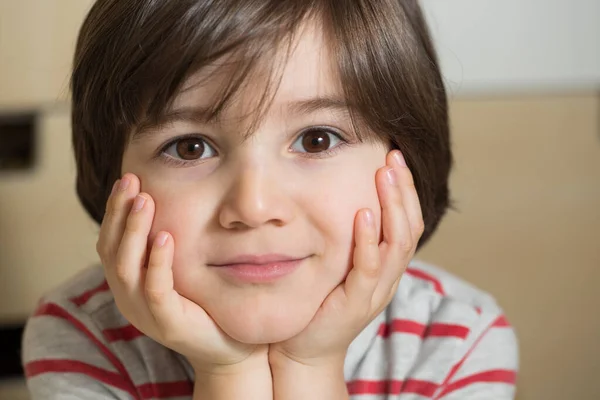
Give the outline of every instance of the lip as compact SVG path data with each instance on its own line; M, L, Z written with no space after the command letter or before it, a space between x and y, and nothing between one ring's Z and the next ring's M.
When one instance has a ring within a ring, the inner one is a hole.
M296 257L280 254L266 254L262 255L246 254L242 254L226 260L221 263L217 264L211 264L214 266L231 266L235 264L252 264L259 265L272 263L285 262L297 260L304 258L305 257Z
M222 264L213 264L209 266L216 267L218 271L238 281L246 283L266 283L275 281L294 272L307 257L300 258L277 254L268 254L266 255L241 255L228 260Z

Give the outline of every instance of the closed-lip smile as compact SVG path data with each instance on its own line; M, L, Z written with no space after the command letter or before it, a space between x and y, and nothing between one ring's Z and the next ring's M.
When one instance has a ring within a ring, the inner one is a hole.
M258 255L246 254L233 257L219 263L209 264L210 267L216 267L216 270L224 274L227 278L231 278L240 283L268 283L273 282L290 274L300 266L302 262L310 257L297 257L279 254L268 254Z

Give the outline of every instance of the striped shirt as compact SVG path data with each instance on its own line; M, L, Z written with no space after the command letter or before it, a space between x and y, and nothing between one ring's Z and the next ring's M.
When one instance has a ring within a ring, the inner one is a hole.
M348 349L344 369L348 390L353 400L488 399L514 399L518 354L516 335L492 297L445 271L419 261L413 261L402 278L396 294L390 305L357 336ZM184 357L157 343L134 328L119 312L99 266L84 271L43 298L34 314L28 320L23 340L23 363L32 400L109 399L163 399L178 400L191 399L194 385L193 371Z

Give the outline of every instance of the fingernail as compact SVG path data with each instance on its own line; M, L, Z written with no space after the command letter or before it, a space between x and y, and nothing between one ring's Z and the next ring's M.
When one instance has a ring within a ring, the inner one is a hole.
M398 165L403 166L407 166L406 162L401 152L399 151L395 151L393 155L394 158Z
M363 215L364 217L365 222L367 226L372 227L374 226L374 219L373 214L371 210L366 210Z
M125 191L128 187L130 183L130 179L126 177L125 177L121 179L119 185L119 190L121 191Z
M116 180L115 183L114 183L111 191L111 195L113 195L115 192L119 184L120 180Z
M135 197L134 203L132 208L132 212L136 212L142 209L146 201L146 200L143 196L139 195Z
M165 232L160 232L157 236L155 240L155 242L156 246L161 247L165 244L168 237L168 234Z
M396 175L394 170L390 168L386 171L386 175L389 183L394 186L398 186L397 176Z

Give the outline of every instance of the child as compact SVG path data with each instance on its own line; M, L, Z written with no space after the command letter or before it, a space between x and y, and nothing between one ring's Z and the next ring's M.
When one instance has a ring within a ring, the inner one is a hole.
M426 26L416 0L97 0L80 30L72 78L72 129L77 168L77 192L86 210L101 225L97 247L103 265L84 271L45 298L27 324L23 360L32 399L427 399L513 399L517 362L516 337L491 297L441 270L410 259L431 236L449 205L448 181L451 159L446 93Z

